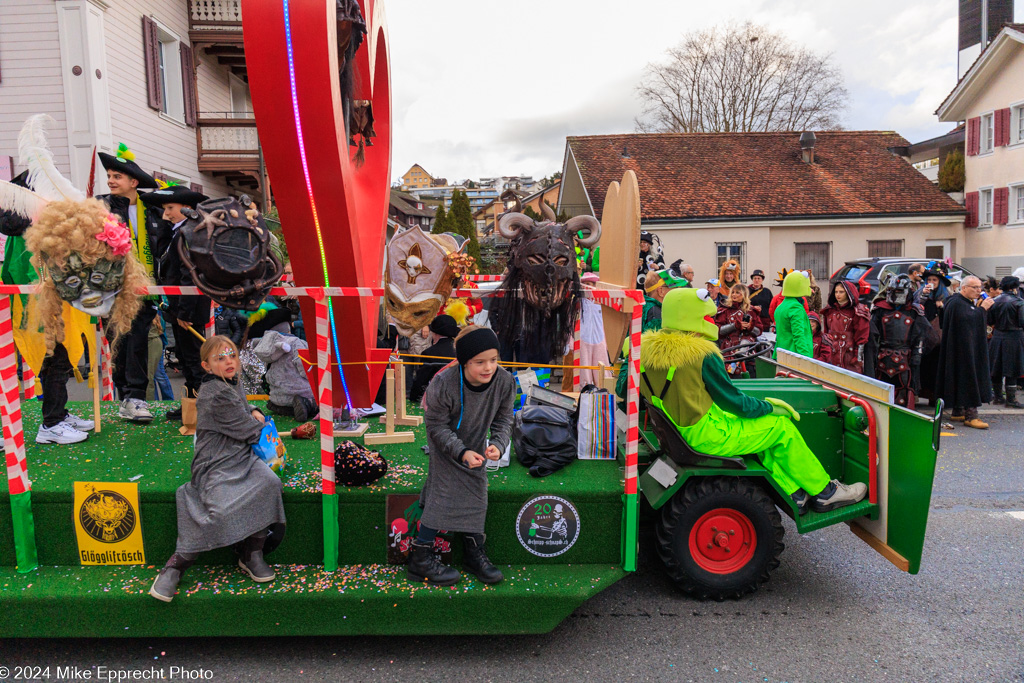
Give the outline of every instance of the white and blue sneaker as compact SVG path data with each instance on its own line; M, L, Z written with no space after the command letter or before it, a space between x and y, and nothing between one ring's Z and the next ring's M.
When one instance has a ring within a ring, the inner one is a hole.
M148 407L146 401L140 399L130 398L125 398L121 403L118 413L119 417L135 422L146 423L151 422L154 418Z
M64 445L82 442L88 438L88 433L76 429L65 421L48 428L41 424L37 432L36 439L36 444L59 444Z

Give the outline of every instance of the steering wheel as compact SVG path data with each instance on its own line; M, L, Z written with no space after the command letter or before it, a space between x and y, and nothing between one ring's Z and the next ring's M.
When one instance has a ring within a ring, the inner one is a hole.
M769 341L763 341L759 340L753 341L748 340L733 346L721 349L723 359L726 364L749 361L759 357L771 354L774 349L774 343Z

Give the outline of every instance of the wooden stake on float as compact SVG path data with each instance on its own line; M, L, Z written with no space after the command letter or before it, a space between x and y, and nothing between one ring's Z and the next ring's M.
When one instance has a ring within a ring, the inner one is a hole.
M395 432L395 415L396 411L395 402L396 398L395 394L396 382L394 368L389 367L385 372L386 394L385 416L381 418L385 425L385 432L381 434L365 434L363 443L371 445L414 442L416 436L412 431ZM402 394L402 401L406 400Z

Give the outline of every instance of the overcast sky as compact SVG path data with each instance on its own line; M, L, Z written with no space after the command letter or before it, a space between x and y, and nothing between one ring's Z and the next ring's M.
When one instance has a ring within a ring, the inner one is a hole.
M525 173L539 178L561 169L566 135L631 133L640 107L634 90L647 63L658 60L689 31L732 20L762 23L821 54L830 52L843 73L850 98L843 125L850 130L895 130L913 143L945 132L953 125L939 123L933 112L956 82L957 0L718 0L562 0L503 2L492 0L389 0L387 4L394 103L394 145L392 177L397 179L415 162L433 175L456 179Z

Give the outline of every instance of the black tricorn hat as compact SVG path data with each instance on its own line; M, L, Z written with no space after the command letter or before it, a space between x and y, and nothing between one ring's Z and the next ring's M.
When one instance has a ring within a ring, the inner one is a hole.
M105 170L120 172L138 181L140 189L158 188L159 184L153 177L142 170L134 160L135 156L122 142L118 148L116 156L99 151L98 155Z
M200 203L208 199L207 196L180 185L172 185L164 188L144 193L140 193L139 197L145 203L157 206L162 206L168 203L175 203L193 207L194 208Z
M937 277L944 286L949 287L951 284L951 280L941 271L937 269L929 269L924 271L923 276L926 280L928 276L933 276Z

